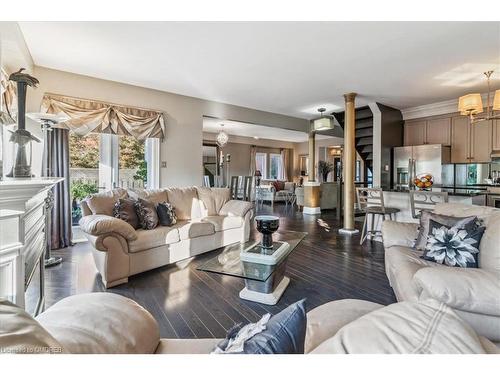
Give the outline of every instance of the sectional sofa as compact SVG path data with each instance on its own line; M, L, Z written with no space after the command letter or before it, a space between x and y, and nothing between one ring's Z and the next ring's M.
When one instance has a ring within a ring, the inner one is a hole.
M434 213L457 217L476 216L482 220L486 228L479 247L478 268L470 268L450 267L421 259L423 252L413 248L418 231L418 224L389 221L384 221L382 229L385 252L385 261L386 273L398 301L411 301L416 302L430 298L437 300L449 306L478 333L497 343L500 343L500 209L489 207L452 203L440 203L435 206Z
M187 187L152 190L131 190L117 189L103 193L95 194L82 202L82 218L79 223L84 234L90 242L95 263L104 283L107 288L126 283L129 276L182 260L232 243L249 241L251 219L254 213L252 203L243 201L230 200L230 190L223 188ZM159 226L151 230L135 229L125 221L113 217L113 206L118 199L127 197L147 199L155 203L168 202L174 206L178 221L174 226Z
M159 325L150 313L135 302L118 294L108 293L91 293L71 296L56 303L34 319L20 308L7 301L0 300L0 316L2 320L0 327L0 351L4 353L61 353L84 354L209 354L223 338L173 339L160 338ZM372 302L348 299L329 302L310 311L307 315L307 320L304 351L311 354L388 353L455 353L481 354L499 353L499 349L489 340L477 334L448 307L434 300L396 303L385 307Z

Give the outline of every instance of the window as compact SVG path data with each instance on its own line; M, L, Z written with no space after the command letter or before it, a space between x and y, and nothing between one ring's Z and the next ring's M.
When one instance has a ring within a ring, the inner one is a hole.
M100 134L92 133L82 137L71 133L69 138L70 160L70 188L72 204L72 214L73 222L76 226L81 216L79 202L90 194L118 187L128 189L148 187L155 188L159 186L159 139L153 138L141 141L129 136L120 136L109 134Z
M270 159L270 163L269 178L272 179L283 179L283 164L281 154L269 154Z
M129 188L144 188L147 182L147 163L145 157L145 140L141 141L129 136L122 136L117 138L119 138L118 179L118 186L128 189Z
M258 170L261 172L262 176L263 179L267 179L267 154L265 153L261 153L257 152L255 157L256 161L256 170Z

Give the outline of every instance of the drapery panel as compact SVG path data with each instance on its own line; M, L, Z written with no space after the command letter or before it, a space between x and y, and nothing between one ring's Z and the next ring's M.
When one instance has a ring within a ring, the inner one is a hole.
M251 146L250 157L250 164L249 175L253 177L254 175L255 177L256 167L256 146Z
M1 103L0 110L6 112L10 117L15 118L17 115L17 95L16 84L8 79L8 75L0 68L0 87Z
M288 177L289 159L289 153L288 149L281 149L280 155L281 153L282 170L282 174L281 179L287 181L288 181Z
M54 129L48 133L48 145L46 145L46 150L48 154L47 166L44 160L42 171L42 177L64 177L64 181L58 184L53 187L54 199L54 205L51 212L51 226L50 230L51 240L51 249L59 249L72 245L72 222L69 178L70 174L69 165L70 167L69 142L69 131L65 129ZM51 170L51 176L47 175L47 170Z
M53 94L45 94L42 101L41 108L41 112L60 115L66 115L70 119L55 126L67 129L81 136L91 133L104 133L120 135L132 136L139 140L143 140L147 138L164 138L165 134L165 122L163 113L156 111L124 106L103 102L64 96Z

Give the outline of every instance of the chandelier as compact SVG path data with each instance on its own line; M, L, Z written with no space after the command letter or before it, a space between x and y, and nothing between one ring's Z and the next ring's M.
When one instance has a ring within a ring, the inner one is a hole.
M221 124L221 129L218 133L216 137L216 142L218 146L222 148L226 145L228 141L228 137L227 133L223 130L224 124Z
M458 109L461 115L469 116L471 123L493 119L500 118L500 113L495 113L495 111L500 111L500 90L496 90L494 95L493 104L490 106L491 91L490 86L490 78L494 71L488 71L483 74L486 75L488 88L487 99L486 114L480 115L484 110L481 94L477 93L468 94L459 98Z

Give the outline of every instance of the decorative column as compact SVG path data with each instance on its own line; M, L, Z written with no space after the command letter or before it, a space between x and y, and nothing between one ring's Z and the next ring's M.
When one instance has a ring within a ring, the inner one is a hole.
M354 186L356 153L355 148L355 101L356 93L349 93L344 95L345 101L344 143L344 156L343 160L344 178L344 187L343 191L344 197L344 215L343 228L339 230L339 233L351 235L358 232L354 226L355 184Z
M311 129L309 133L308 145L309 151L308 174L308 181L304 183L304 203L303 214L321 214L320 205L320 183L315 181L316 180L315 159L315 133L311 123Z

